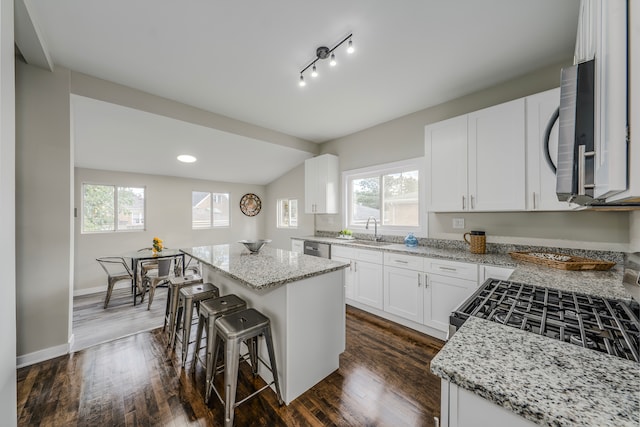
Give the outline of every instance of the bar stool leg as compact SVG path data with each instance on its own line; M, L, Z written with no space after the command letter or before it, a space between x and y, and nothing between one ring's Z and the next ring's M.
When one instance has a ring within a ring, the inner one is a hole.
M192 323L193 309L193 298L185 298L183 305L183 321L182 325L183 329L182 334L182 355L181 359L184 367L187 358L190 335Z
M177 287L173 289L171 301L171 310L169 318L169 325L171 329L170 337L169 338L168 347L173 347L175 343L175 337L176 331L175 327L177 320L179 317L177 314L178 310L179 300L178 290Z
M224 372L225 390L225 427L232 427L233 425L235 410L235 400L237 388L237 383L239 364L239 342L231 340L225 343L225 368Z
M192 375L194 374L198 358L198 354L200 350L200 344L202 337L203 329L205 324L208 325L208 316L201 313L199 314L199 318L197 330L196 339L192 361L192 364L190 368L190 372ZM208 351L208 344L207 346L207 353ZM208 333L207 336L208 339Z
M266 343L270 361L271 370L274 378L274 382L278 399L279 404L281 405L284 403L282 399L281 394L278 377L278 371L276 365L276 360L275 355L271 333L270 326L264 329L264 334Z

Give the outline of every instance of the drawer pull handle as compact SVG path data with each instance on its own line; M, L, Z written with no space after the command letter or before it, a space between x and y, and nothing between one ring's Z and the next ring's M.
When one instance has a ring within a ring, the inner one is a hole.
M408 261L400 260L395 260L393 261L397 263L408 264Z
M456 268L440 266L438 268L441 270L451 271L456 272L457 270Z

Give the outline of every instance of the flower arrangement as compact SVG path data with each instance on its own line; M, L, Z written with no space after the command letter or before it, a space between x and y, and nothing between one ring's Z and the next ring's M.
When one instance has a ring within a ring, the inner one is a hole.
M161 252L163 248L163 243L162 239L158 238L159 237L154 237L152 246L154 254L156 252Z

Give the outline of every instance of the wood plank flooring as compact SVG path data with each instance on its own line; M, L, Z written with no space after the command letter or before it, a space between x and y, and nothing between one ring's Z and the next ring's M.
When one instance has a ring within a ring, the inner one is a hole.
M167 288L158 287L151 309L147 310L147 297L142 304L133 305L133 297L129 287L114 289L108 306L105 310L103 307L106 291L98 293L74 297L73 318L73 326L74 342L71 351L78 351L97 344L102 343L143 331L148 331L163 325L163 321L166 302Z
M160 328L105 343L18 370L18 426L223 426L223 408L214 395L209 405L204 402L204 371L199 366L194 377L188 374L191 357L184 371L176 354L166 349L166 339ZM278 406L274 392L266 391L236 409L235 426L434 426L433 416L440 416L440 383L438 378L429 373L429 363L444 343L348 306L347 313L347 347L340 359L340 368L287 406ZM247 364L243 364L238 394L248 393L263 382L259 378L254 385Z

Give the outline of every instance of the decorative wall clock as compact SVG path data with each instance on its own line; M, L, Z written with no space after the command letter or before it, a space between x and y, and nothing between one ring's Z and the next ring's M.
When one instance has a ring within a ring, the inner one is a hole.
M247 216L255 216L260 212L261 208L261 202L260 198L256 195L252 193L248 193L241 197L240 204L240 208L243 214Z

